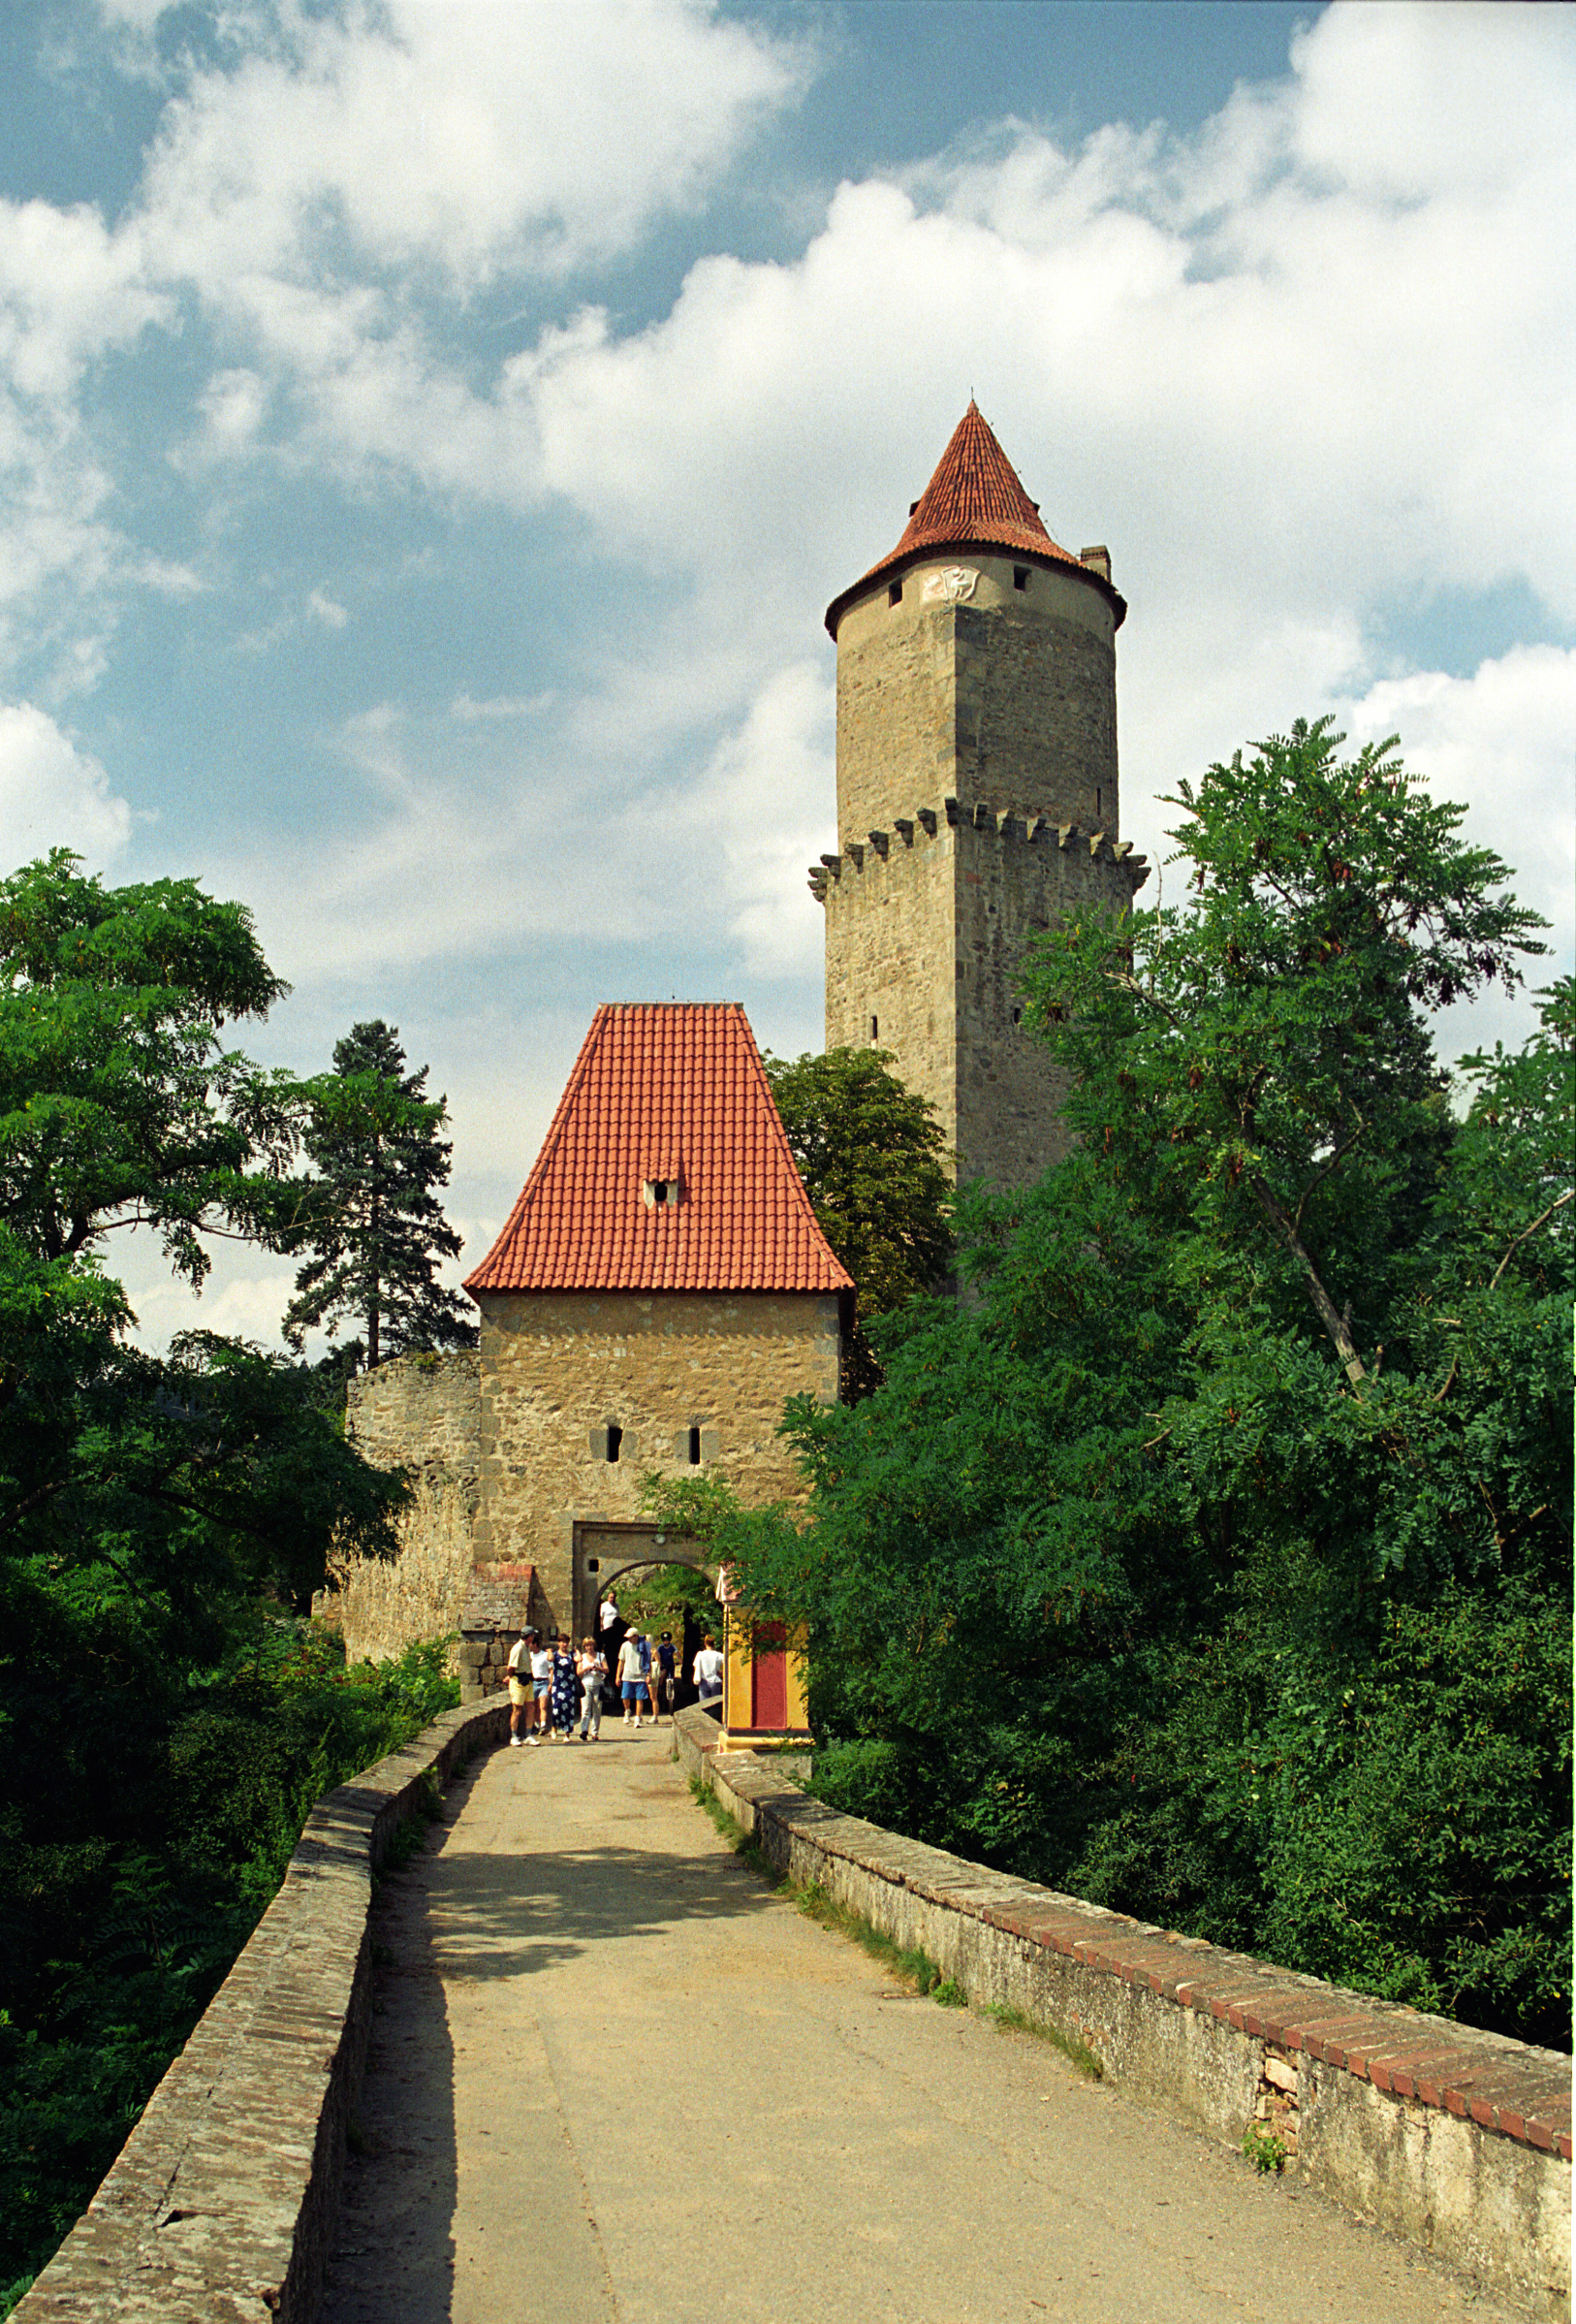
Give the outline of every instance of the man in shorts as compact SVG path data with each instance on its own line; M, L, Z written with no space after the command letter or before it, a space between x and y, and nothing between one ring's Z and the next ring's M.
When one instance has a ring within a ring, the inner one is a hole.
M533 1692L530 1657L536 1633L527 1631L518 1637L509 1656L507 1666L507 1682L510 1706L510 1747L522 1747L520 1728L523 1719L527 1730L527 1737L533 1744L537 1738L529 1731Z

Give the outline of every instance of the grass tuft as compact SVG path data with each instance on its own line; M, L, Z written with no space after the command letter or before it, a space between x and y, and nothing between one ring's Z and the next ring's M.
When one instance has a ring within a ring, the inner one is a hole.
M767 1858L756 1840L720 1802L701 1776L693 1775L688 1779L691 1794L735 1855L773 1890L783 1885L783 1877Z
M1103 2066L1099 2057L1078 2038L1050 2023L1035 2019L1014 2005L1002 2003L986 2004L982 2013L1003 2030L1023 2033L1044 2042L1059 2051L1081 2073L1095 2081L1103 2080Z
M940 1997L944 1980L940 1968L922 1948L901 1948L876 1928L866 1917L835 1901L815 1883L795 1892L797 1907L819 1925L859 1944L863 1950L919 1994Z
M1242 2152L1260 2174L1277 2174L1284 2170L1287 2159L1287 2149L1277 2133L1262 2131L1256 2124L1249 2123L1242 2143Z

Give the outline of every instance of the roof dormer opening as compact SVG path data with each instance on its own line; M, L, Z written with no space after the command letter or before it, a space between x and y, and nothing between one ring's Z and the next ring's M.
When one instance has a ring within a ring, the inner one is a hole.
M676 1176L645 1178L642 1182L642 1200L646 1209L659 1209L678 1206L681 1198L682 1185L680 1178Z

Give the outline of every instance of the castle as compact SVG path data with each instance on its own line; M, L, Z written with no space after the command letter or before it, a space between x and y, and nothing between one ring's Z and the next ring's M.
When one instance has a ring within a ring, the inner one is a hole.
M484 1685L495 1633L529 1618L583 1635L599 1590L632 1565L703 1561L697 1544L671 1542L640 1512L641 1473L711 1473L756 1503L799 1490L775 1422L791 1393L835 1399L852 1289L804 1196L742 1011L733 1004L671 1003L599 1008L539 1158L501 1234L466 1284L483 1316L478 1352L401 1360L353 1383L347 1425L368 1456L412 1466L419 1483L393 1567L351 1561L334 1578L349 1652L386 1655L413 1638L461 1631L462 1678ZM826 914L826 1043L889 1050L900 1079L932 1102L959 1176L1028 1184L1064 1151L1060 1085L1046 1047L1023 1028L1016 981L1031 936L1084 907L1124 910L1148 871L1119 833L1115 635L1126 612L1102 547L1073 555L1056 543L972 401L895 549L833 600L825 619L837 652L837 846L810 874ZM753 1669L746 1650L729 1673L730 1731L770 1734L802 1724L803 1702L784 1695L781 1654Z

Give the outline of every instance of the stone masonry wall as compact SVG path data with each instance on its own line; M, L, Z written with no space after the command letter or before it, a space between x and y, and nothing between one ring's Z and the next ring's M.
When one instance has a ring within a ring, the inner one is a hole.
M1016 981L1030 937L1092 905L1114 911L1125 909L1148 873L1144 860L1101 832L1020 817L981 803L971 809L949 796L936 811L921 809L823 862L810 880L827 913L826 1041L828 1045L874 1045L892 1051L900 1080L932 1102L961 1177L983 1175L1004 1186L1029 1183L1064 1152L1063 1086L1044 1042L1023 1029Z
M477 1561L530 1560L536 1568L541 1618L550 1626L570 1623L574 1523L637 1519L640 1475L650 1470L722 1478L752 1502L795 1494L798 1479L777 1429L786 1398L806 1392L832 1403L837 1394L839 1332L836 1297L812 1294L577 1293L483 1294L480 1498L474 1540ZM687 1464L690 1429L701 1429L704 1459L698 1471ZM617 1460L606 1457L609 1426L623 1431Z
M922 1947L975 2005L1002 2004L1086 2047L1117 2088L1236 2147L1248 2129L1280 2137L1286 2173L1548 2318L1568 2318L1571 2276L1571 2058L1361 1994L1130 1919L898 1836L804 1796L769 1756L728 1749L713 1715L697 1705L676 1719L679 1756L756 1839L769 1862L803 1886L815 1886L902 1947Z
M900 575L901 599L892 606L885 582L843 613L837 630L837 774L839 847L860 844L919 803L954 795L967 808L987 797L1001 811L1117 833L1119 821L1114 610L1106 594L1077 573L961 550L955 558L915 565ZM1015 569L1027 574L1024 590L1014 588ZM946 591L961 585L967 594L954 599Z
M341 1621L349 1659L388 1660L415 1640L445 1636L461 1628L473 1564L473 1533L477 1505L481 1400L478 1352L465 1350L439 1355L406 1355L352 1381L347 1403L347 1434L367 1459L389 1465L403 1464L415 1472L415 1502L399 1520L400 1551L393 1563L349 1556L332 1565L325 1607Z
M324 1798L312 1811L275 1898L149 2103L81 2218L14 2312L17 2324L233 2324L241 2317L312 2324L336 2230L347 2136L360 2094L371 2014L368 1912L375 1875L399 1827L429 1811L441 1789L472 1755L505 1741L507 1713L493 1706L447 1712L411 1744Z

